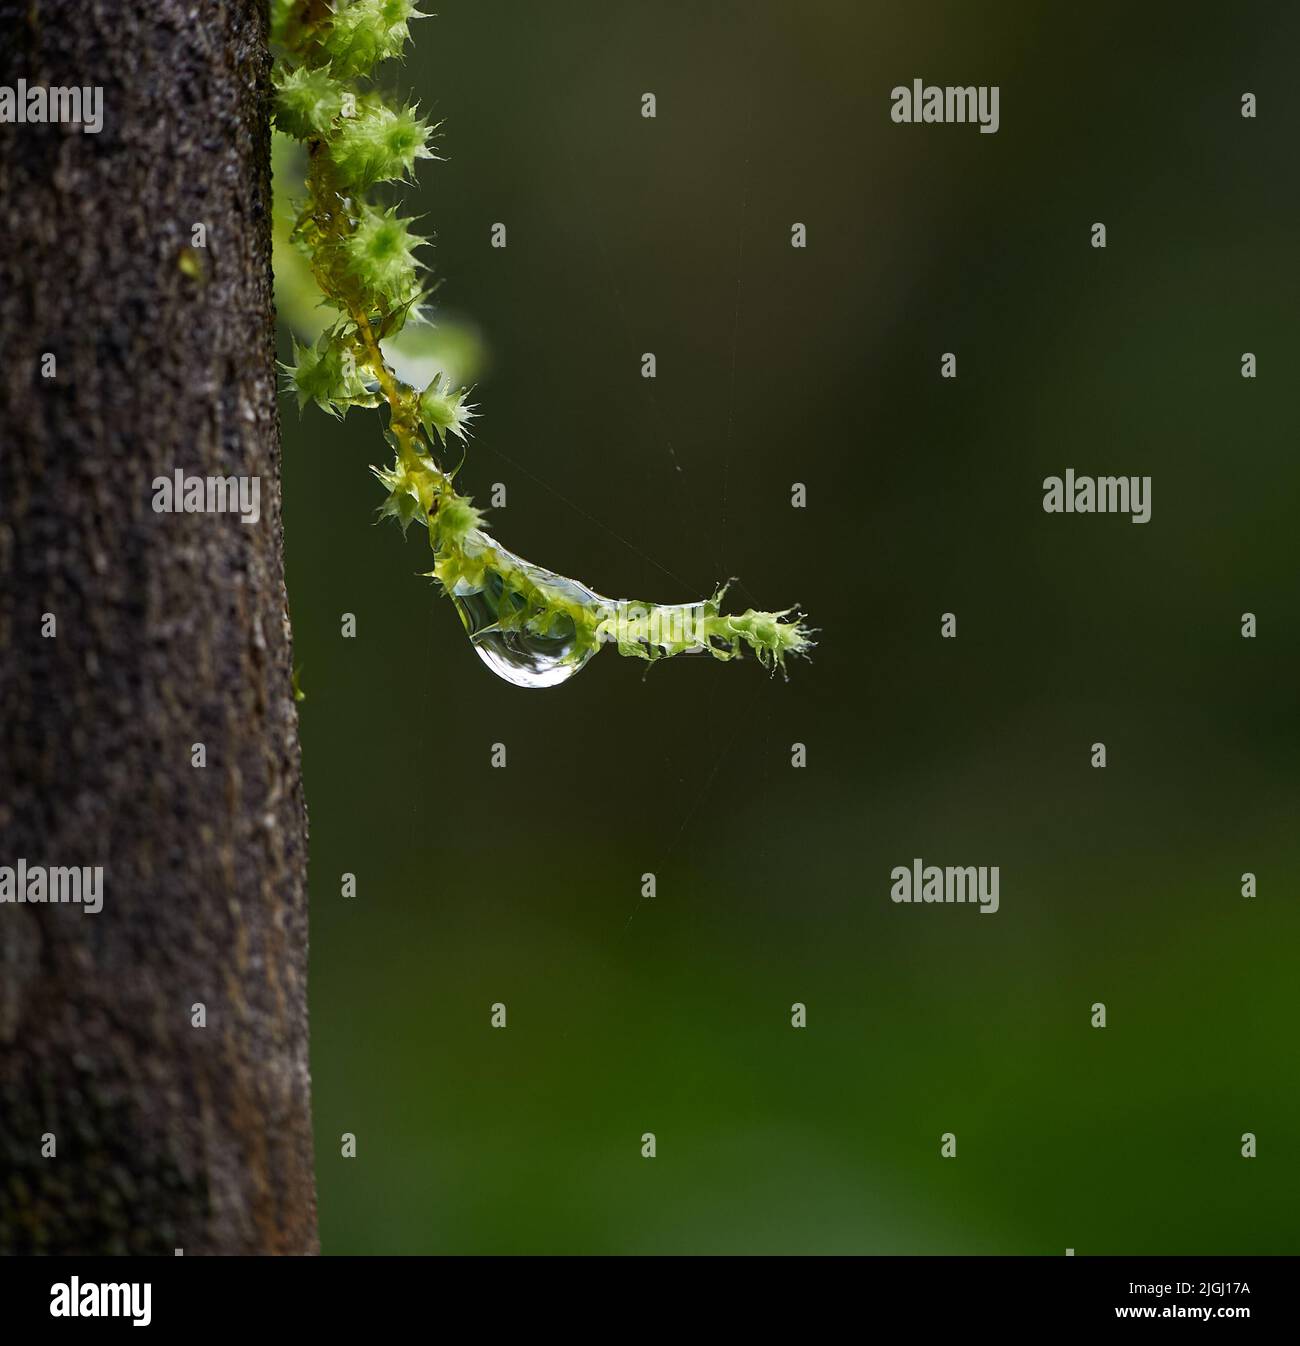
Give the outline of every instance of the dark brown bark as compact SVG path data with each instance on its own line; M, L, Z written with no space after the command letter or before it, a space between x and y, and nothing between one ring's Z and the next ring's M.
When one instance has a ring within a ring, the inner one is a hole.
M308 1252L316 1249L306 1018L306 837L282 562L271 277L265 0L0 0L0 84L102 85L105 123L97 136L68 125L0 125L0 865L104 866L103 909L0 903L0 1252ZM230 514L154 513L152 480L180 469L199 476L259 476L263 517L252 527ZM206 226L206 248L189 251L195 223ZM56 1137L57 1157L42 1158L42 1134ZM206 1005L207 1028L191 1026L195 1003ZM191 765L194 743L206 745L206 768ZM44 613L57 618L57 636L42 637ZM56 378L42 377L44 354L56 357Z

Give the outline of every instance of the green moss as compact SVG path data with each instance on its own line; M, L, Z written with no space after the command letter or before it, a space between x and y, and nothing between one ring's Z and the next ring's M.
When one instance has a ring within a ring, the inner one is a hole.
M378 184L411 179L420 160L435 158L428 145L435 131L409 104L392 104L372 88L359 86L381 62L400 56L418 12L412 0L339 0L331 9L309 0L273 0L272 34L281 49L274 74L276 126L307 145L306 197L292 231L326 303L341 315L311 347L294 344L294 361L284 372L302 410L309 402L338 417L354 406L386 407L393 466L371 469L386 489L379 517L395 519L405 534L412 522L423 525L436 558L432 575L458 605L474 639L494 643L493 667L510 658L551 660L546 676L522 685L555 685L557 664L577 669L604 643L625 655L654 660L694 651L728 661L749 650L770 670L813 647L810 633L792 611L721 613L725 586L707 600L673 607L610 600L512 554L483 530L483 514L456 488L437 457L449 435L465 441L476 413L465 388L453 386L440 372L421 390L401 381L387 361L381 343L422 318L429 286L417 252L427 244L395 206L378 205L367 194Z

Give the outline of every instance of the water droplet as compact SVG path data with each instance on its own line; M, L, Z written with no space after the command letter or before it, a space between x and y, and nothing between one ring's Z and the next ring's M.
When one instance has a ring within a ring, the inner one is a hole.
M468 556L482 563L481 578L472 581L462 572L449 593L478 655L493 673L514 685L531 688L555 687L581 670L604 643L615 643L622 654L637 654L651 662L673 654L734 653L734 641L708 631L707 620L718 613L718 599L670 605L611 600L566 577L523 560L477 529L468 530L460 544Z
M529 688L545 688L562 684L582 669L599 648L595 643L582 650L572 619L564 615L550 618L544 629L534 622L518 620L528 607L526 599L506 584L498 568L486 567L481 585L473 587L461 580L451 595L476 652L491 671L513 685ZM606 611L613 605L574 581L522 560L492 542L506 569L524 573L530 582L591 610Z

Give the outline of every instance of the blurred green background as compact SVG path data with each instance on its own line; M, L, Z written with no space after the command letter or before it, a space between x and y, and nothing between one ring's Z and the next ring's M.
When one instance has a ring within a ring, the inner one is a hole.
M286 532L312 844L312 1051L323 1249L328 1252L1297 1253L1297 1230L1297 569L1296 230L1296 6L1108 6L441 1L395 81L445 122L441 153L407 199L435 235L443 350L475 375L482 417L460 482L484 504L498 481L509 494L491 524L506 546L609 594L681 602L734 574L739 606L804 604L822 633L814 660L772 680L757 667L683 658L651 669L607 651L560 689L524 691L491 677L428 580L424 536L371 525L381 493L365 468L386 458L377 414L285 416ZM1067 469L1153 476L1153 522L1043 514L1041 479ZM1001 866L1001 912L892 905L889 870L912 860ZM889 89L912 81L1001 85L1001 131L890 123ZM942 352L958 353L959 379L939 380ZM939 639L942 612L957 613L959 639ZM1244 350L1258 353L1258 380L1238 376ZM1259 614L1259 639L1239 638L1245 610ZM943 1131L957 1133L958 1159L939 1159ZM1108 769L1089 768L1093 741L1108 744ZM658 379L640 378L641 352L657 353ZM1258 120L1240 118L1244 90L1258 95ZM1240 1158L1242 1132L1258 1135L1259 1158Z

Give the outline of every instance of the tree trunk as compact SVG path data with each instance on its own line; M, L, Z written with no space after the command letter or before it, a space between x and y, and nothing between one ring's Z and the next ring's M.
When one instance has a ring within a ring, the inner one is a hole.
M89 135L76 125L0 124L0 867L103 866L102 905L0 903L0 1252L308 1252L316 1249L306 1006L306 835L282 558L270 249L268 89L265 0L0 0L0 86L103 86L103 130ZM193 477L258 477L262 517L250 525L234 513L155 513L153 480L180 470Z

